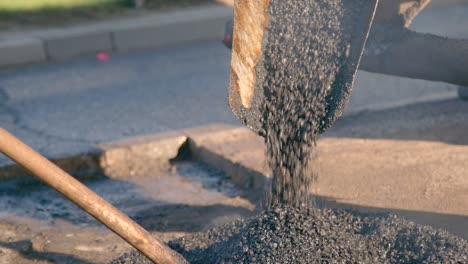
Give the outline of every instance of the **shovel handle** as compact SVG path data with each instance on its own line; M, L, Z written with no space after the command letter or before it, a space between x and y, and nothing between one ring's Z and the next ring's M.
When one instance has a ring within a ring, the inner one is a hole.
M154 262L160 264L173 263L177 264L182 263L187 263L185 259L167 246L160 240L150 235L150 233L143 228L84 185L41 155L4 129L0 127L0 152L4 154L70 200L113 231Z

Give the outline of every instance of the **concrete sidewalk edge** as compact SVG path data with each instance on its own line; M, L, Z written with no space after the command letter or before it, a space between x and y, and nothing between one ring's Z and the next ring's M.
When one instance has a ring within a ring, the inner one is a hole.
M140 169L153 169L158 170L171 168L170 162L179 155L179 151L187 143L187 137L179 132L175 131L150 135L140 136L98 145L95 152L85 153L58 158L53 158L47 157L56 165L75 177L81 180L98 177L103 175L113 178L121 178L130 177L138 173ZM20 166L14 163L8 163L10 164L0 165L0 182L3 181L32 177L32 175Z
M225 173L234 184L242 188L260 189L264 187L267 179L265 175L266 171L249 165L247 161L237 160L232 154L236 154L236 149L245 148L244 144L239 144L246 136L250 139L245 143L251 143L253 138L258 138L258 144L252 147L263 149L261 145L263 141L247 128L224 125L210 125L188 129L134 137L123 140L98 145L99 151L60 158L51 159L53 163L80 180L86 180L104 175L107 177L121 179L138 175L140 170L147 171L149 167L155 170L165 170L170 169L172 161L179 157L184 158L188 157L192 160L206 164ZM31 174L15 164L0 166L0 182L18 179L32 178ZM257 164L255 160L251 160L251 164Z
M0 33L0 67L10 67L25 64L64 60L84 55L89 55L101 52L125 52L144 49L151 49L206 40L222 40L225 22L232 18L234 12L231 8L221 5L213 4L193 8L181 9L159 14L149 15L142 17L121 19L113 21L99 22L92 24L20 33Z

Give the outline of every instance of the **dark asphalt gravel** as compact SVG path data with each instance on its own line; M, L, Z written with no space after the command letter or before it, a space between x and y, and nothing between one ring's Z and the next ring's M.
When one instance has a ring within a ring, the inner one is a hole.
M313 157L317 135L330 127L341 114L349 99L355 75L369 27L371 14L375 7L375 0L320 0L294 1L272 0L268 8L269 20L263 43L262 56L256 67L258 76L256 85L260 85L265 97L260 107L262 115L261 122L267 146L267 159L273 175L271 187L266 202L266 207L281 204L296 206L310 203L309 198L310 188L315 177L313 169L308 168L309 160Z
M468 263L468 242L445 231L426 226L421 226L397 216L384 214L374 215L360 213L353 211L340 211L327 209L321 210L308 207L297 208L287 207L278 207L272 210L266 211L253 218L245 220L240 220L233 223L204 233L200 233L170 242L169 245L184 256L191 263ZM114 264L143 264L151 262L137 252L131 252L112 262Z
M341 20L343 16L343 7L340 0L290 1L272 0L269 7L269 20L266 36L263 43L263 56L257 67L265 96L263 103L260 109L263 114L262 123L265 134L267 159L273 175L271 187L267 197L266 206L270 207L279 204L288 204L294 206L309 203L308 199L313 178L311 171L307 168L308 162L313 154L317 135L326 115L327 104L326 99L335 80L336 76L345 60L346 43L343 39Z

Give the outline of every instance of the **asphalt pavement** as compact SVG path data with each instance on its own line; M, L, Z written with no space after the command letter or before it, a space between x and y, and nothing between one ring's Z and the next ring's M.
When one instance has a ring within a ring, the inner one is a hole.
M139 135L217 123L240 125L229 109L227 99L229 75L230 51L219 42L209 41L152 50L111 55L110 61L100 61L93 57L82 58L66 62L51 64L41 64L0 71L0 124L49 157L58 157L77 154L93 150L98 143ZM448 84L359 72L353 96L345 115L357 115L364 111L372 111L422 102L456 99L456 87ZM468 25L468 16L450 6L426 9L415 21L413 29L455 37L468 37L468 30L460 24ZM6 162L6 158L0 156L0 164ZM450 14L450 19L439 21Z

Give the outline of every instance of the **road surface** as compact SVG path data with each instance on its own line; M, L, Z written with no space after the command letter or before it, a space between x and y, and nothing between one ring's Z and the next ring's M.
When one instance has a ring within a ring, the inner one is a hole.
M181 46L123 54L111 54L111 59L105 62L89 57L56 64L36 65L0 71L0 124L49 157L70 155L93 150L96 144L132 136L216 123L240 124L230 111L227 101L227 91L229 75L230 51L219 42L214 41L189 44ZM456 87L448 84L359 72L354 92L346 114L351 115L367 110L378 110L416 103L456 98ZM445 5L424 11L414 22L413 29L454 37L468 37L468 18L459 6ZM5 157L0 157L0 164L6 161Z

